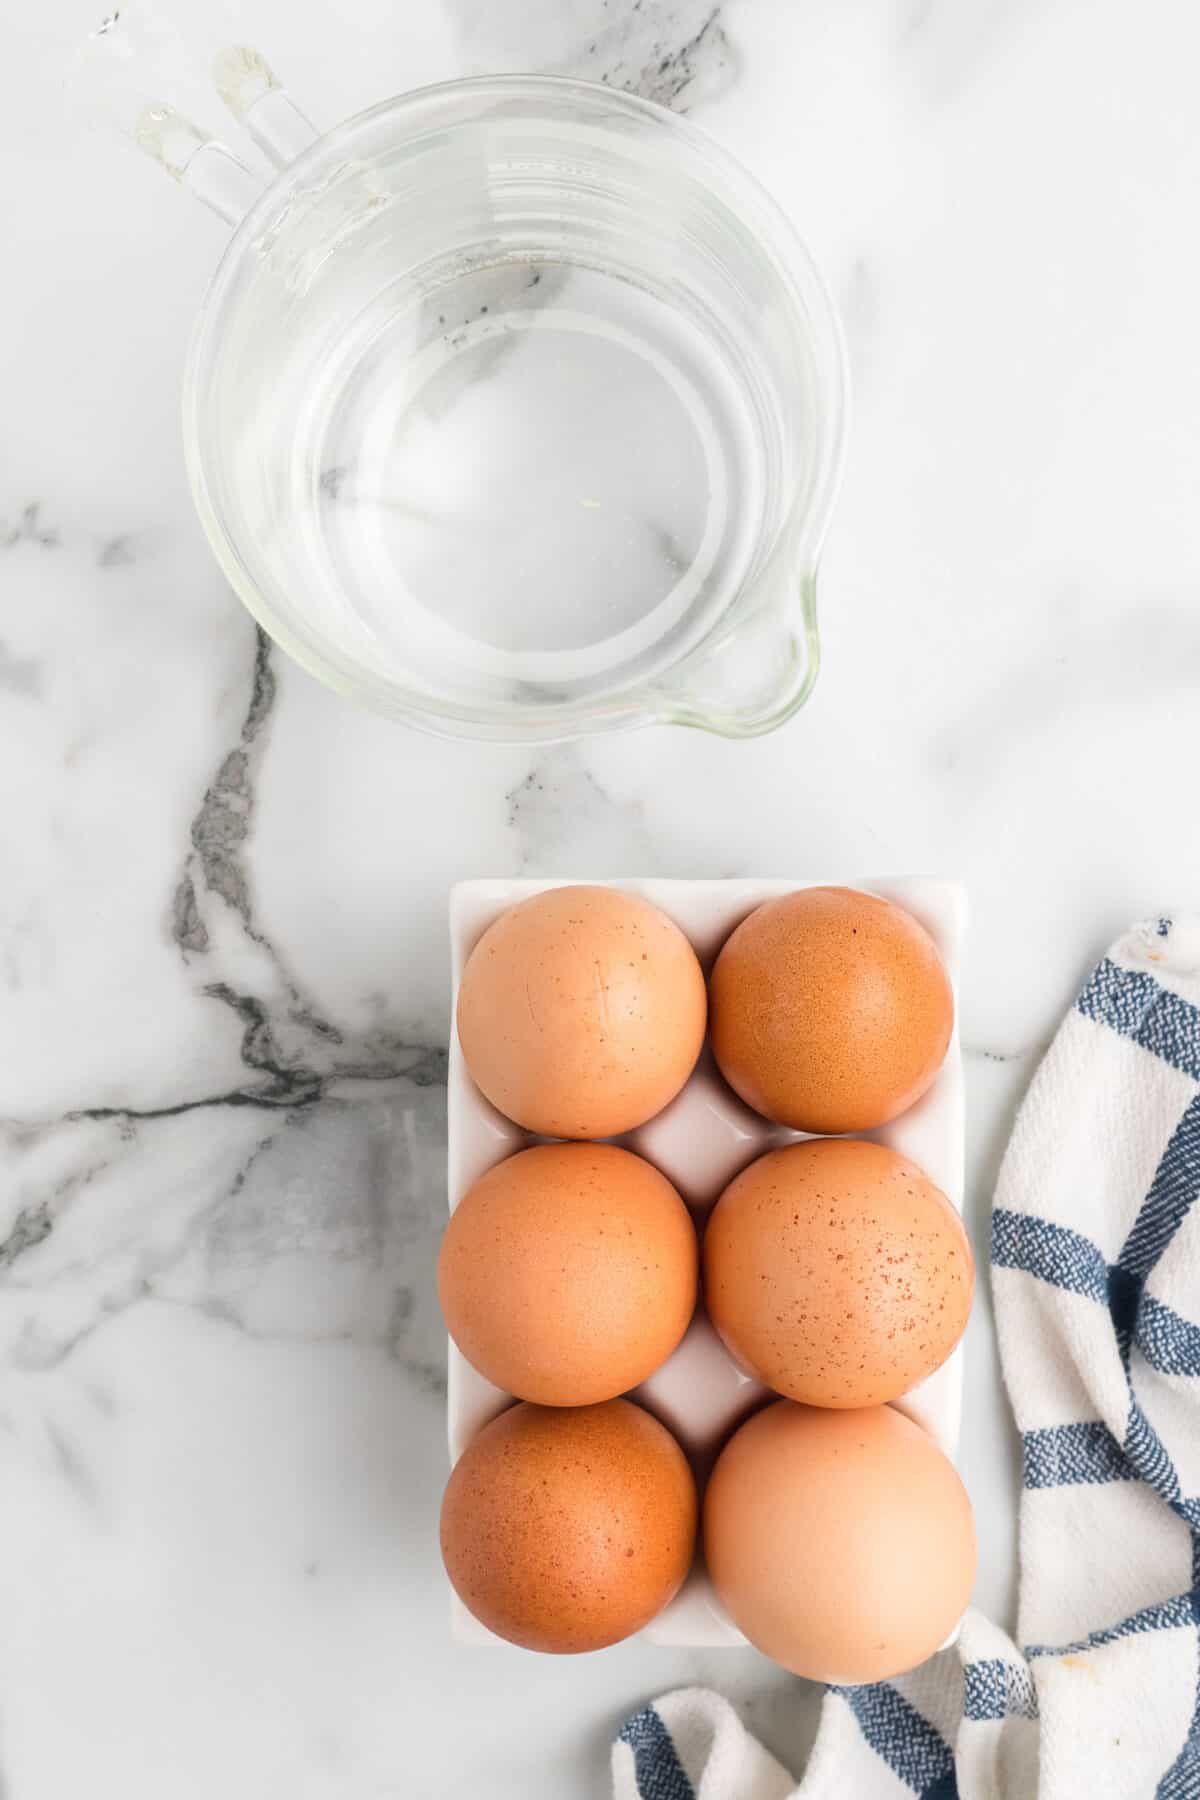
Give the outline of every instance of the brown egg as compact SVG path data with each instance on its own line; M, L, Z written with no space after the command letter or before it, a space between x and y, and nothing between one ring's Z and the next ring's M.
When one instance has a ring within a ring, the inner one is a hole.
M528 1130L547 1136L586 1139L613 1136L636 1127L662 1109L682 1089L699 1055L705 1031L706 998L703 974L687 937L662 911L628 892L592 886L574 886L542 892L506 911L484 934L470 956L461 981L457 1012L458 1038L471 1076L492 1105Z
M709 1572L725 1608L752 1644L778 1664L808 1679L845 1684L869 1683L893 1677L918 1665L942 1644L965 1610L975 1578L976 1548L971 1505L955 1469L923 1430L890 1407L841 1412L809 1408L782 1399L756 1414L727 1443L710 1478L704 1505L704 1546Z
M869 1129L889 1121L912 1105L930 1086L945 1057L953 1027L953 995L934 940L912 916L891 902L845 888L813 887L764 903L736 928L720 952L710 980L711 1042L721 1073L746 1103L767 1117L802 1131L832 1134Z
M673 1186L644 1159L609 1144L568 1143L533 1147L498 1163L471 1188L450 1219L439 1257L439 1296L448 1330L467 1360L498 1386L520 1398L552 1406L578 1406L609 1399L643 1382L673 1352L689 1325L696 1302L698 1249L692 1218Z
M645 1627L678 1591L693 1560L697 1520L696 1488L684 1454L664 1426L631 1401L616 1400L576 1410L519 1404L495 1419L475 1438L453 1470L441 1507L441 1548L449 1578L466 1607L496 1634L529 1649L560 1653L591 1651L614 1643Z
M709 1316L736 1361L775 1391L814 1406L852 1408L880 1404L905 1393L946 1361L965 1329L974 1292L974 1261L963 1223L949 1200L915 1165L885 1146L853 1139L814 1139L765 1154L728 1185L709 1218L703 1248L704 1289Z

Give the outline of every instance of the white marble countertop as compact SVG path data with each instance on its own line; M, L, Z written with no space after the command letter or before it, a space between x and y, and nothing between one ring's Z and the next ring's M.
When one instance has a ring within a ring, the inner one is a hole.
M961 874L974 904L963 1022L968 1058L971 1227L983 1252L991 1182L1021 1086L1088 962L1127 920L1200 895L1192 768L1200 661L1200 260L1194 215L1200 158L1194 75L1200 26L1181 0L1136 18L1115 0L894 0L848 7L831 0L520 0L342 7L246 0L247 27L323 123L409 85L487 67L565 68L626 83L692 112L775 190L825 266L845 314L857 393L849 465L823 575L825 669L808 710L775 737L740 745L670 730L545 752L429 742L350 709L265 647L219 577L189 506L176 399L189 323L222 231L139 158L63 128L56 85L72 38L95 22L92 0L58 0L9 19L0 75L5 251L0 297L0 823L0 1069L0 1768L5 1799L437 1800L599 1796L614 1725L649 1694L691 1679L719 1683L793 1767L811 1728L812 1696L750 1652L684 1653L630 1645L581 1662L454 1647L433 1533L443 1473L443 1345L430 1278L442 1211L448 882L476 872L822 875L886 870ZM962 1463L982 1520L981 1605L1011 1616L1016 1458L998 1381L985 1294L971 1328Z

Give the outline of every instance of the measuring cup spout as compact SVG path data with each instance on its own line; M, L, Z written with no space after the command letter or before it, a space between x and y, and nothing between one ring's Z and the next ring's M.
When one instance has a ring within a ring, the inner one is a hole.
M146 0L132 0L106 16L80 47L67 85L71 107L95 125L129 139L227 223L237 224L269 182L268 172L251 166L202 124L214 90L251 141L276 168L285 168L319 135L287 93L262 53L242 43L224 7L209 0L195 22L204 39L186 44L164 13Z
M806 702L818 675L820 656L816 598L816 567L797 573L780 571L774 583L766 582L753 603L682 664L661 698L659 715L664 721L695 726L731 738L748 738L771 731L791 717Z

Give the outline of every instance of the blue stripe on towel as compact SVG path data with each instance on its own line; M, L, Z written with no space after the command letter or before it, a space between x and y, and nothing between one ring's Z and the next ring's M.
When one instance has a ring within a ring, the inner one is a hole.
M1085 1638L1058 1645L1032 1644L1024 1647L1027 1658L1054 1657L1081 1653L1134 1636L1160 1630L1194 1628L1196 1623L1196 1596L1192 1590L1145 1608L1113 1627L1091 1633Z
M1089 1483L1094 1484L1137 1479L1137 1474L1117 1440L1101 1421L1089 1421L1027 1431L1022 1438L1025 1489L1037 1489Z
M993 1213L992 1244L992 1265L1018 1269L1060 1287L1081 1294L1107 1305L1109 1290L1109 1267L1100 1249L1087 1238L1070 1229L1033 1216L998 1208Z
M1082 1014L1111 1028L1190 1076L1200 1080L1200 1011L1187 1000L1163 987L1148 973L1123 969L1106 959L1097 966L1075 1005Z
M1200 1682L1198 1682L1196 1699L1187 1737L1175 1761L1160 1782L1156 1790L1156 1800L1195 1800L1195 1796L1200 1794ZM1193 1535L1193 1586L1192 1595L1193 1613L1200 1624L1200 1539Z
M978 1660L963 1667L964 1685L963 1710L965 1718L971 1721L1002 1721L1013 1715L1033 1719L1038 1717L1037 1700L1029 1670L1025 1667L997 1658Z
M1131 1390L1129 1411L1124 1446L1124 1451L1137 1475L1173 1506L1180 1500L1181 1490L1178 1476L1171 1458Z
M1162 1156L1150 1188L1117 1261L1119 1266L1144 1280L1160 1259L1200 1192L1200 1098L1198 1094L1183 1113Z
M1176 1760L1155 1789L1156 1800L1195 1800L1200 1793L1200 1698L1189 1726L1188 1737Z
M655 1708L650 1706L630 1718L621 1729L619 1740L629 1745L633 1753L637 1786L641 1800L695 1800L694 1790L690 1780L680 1764L669 1732Z
M841 1697L851 1709L866 1740L899 1779L924 1800L957 1800L953 1753L948 1743L927 1719L888 1682L859 1686L833 1686L829 1691Z
M1170 1375L1200 1376L1200 1328L1151 1295L1146 1294L1141 1297L1134 1328L1134 1340L1145 1361L1157 1372Z

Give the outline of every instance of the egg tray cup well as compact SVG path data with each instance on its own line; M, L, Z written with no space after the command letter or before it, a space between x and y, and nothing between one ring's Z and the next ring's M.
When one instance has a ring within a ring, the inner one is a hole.
M890 1146L916 1162L962 1213L964 1176L964 1090L957 1022L958 983L966 917L965 890L944 880L889 878L845 881L627 879L592 883L636 894L661 909L685 932L707 973L733 928L764 901L813 885L849 886L896 902L919 920L937 944L955 993L956 1023L948 1054L934 1084L915 1106L885 1127L862 1135ZM652 1163L675 1184L701 1229L708 1212L732 1177L766 1150L800 1140L806 1135L774 1124L747 1108L719 1076L707 1045L696 1069L677 1098L655 1118L615 1140ZM701 1488L718 1452L737 1424L771 1394L735 1365L708 1320L702 1302L684 1339L670 1358L630 1395L670 1428L688 1455ZM448 1080L448 1195L450 1211L490 1167L538 1140L495 1110L471 1081L452 1028ZM573 880L480 879L461 882L451 890L449 912L454 1007L466 959L486 928L512 905L549 888L580 884ZM679 1594L640 1635L653 1643L681 1647L739 1646L747 1643L721 1606L700 1557ZM451 1460L455 1462L479 1430L513 1401L466 1362L451 1340L448 1355L448 1435ZM960 1421L963 1355L961 1344L941 1368L893 1404L928 1431L949 1458L956 1454ZM451 1595L455 1639L475 1643L499 1641Z

